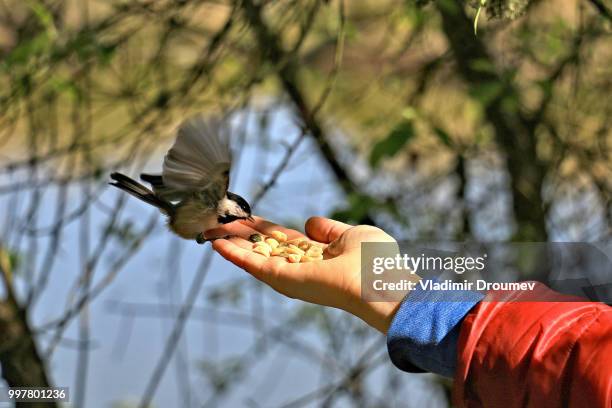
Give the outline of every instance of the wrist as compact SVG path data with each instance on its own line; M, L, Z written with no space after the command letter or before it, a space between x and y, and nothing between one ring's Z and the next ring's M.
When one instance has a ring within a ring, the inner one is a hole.
M378 302L364 302L362 313L362 319L372 327L379 331L383 334L386 335L393 319L401 303L400 301Z
M386 335L387 332L403 300L410 292L409 290L402 294L401 300L397 300L399 293L386 293L388 300L385 300L385 293L381 293L381 301L368 301L364 300L360 293L355 296L347 304L346 311L358 317L372 327ZM411 280L418 282L421 278L415 274Z
M370 302L366 301L359 296L350 298L343 309L347 312L359 318L373 328L384 334L386 334L391 323L402 301L382 301Z

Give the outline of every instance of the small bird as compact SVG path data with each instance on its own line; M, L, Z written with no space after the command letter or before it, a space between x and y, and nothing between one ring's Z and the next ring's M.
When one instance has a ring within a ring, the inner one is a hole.
M174 144L165 156L161 175L141 174L140 178L151 185L151 189L121 173L115 172L111 174L112 185L157 208L168 217L168 225L171 231L184 239L195 239L200 245L208 241L204 236L204 231L238 220L246 219L253 220L248 202L242 197L228 190L231 165L230 133L225 118L198 115L187 120L180 125Z

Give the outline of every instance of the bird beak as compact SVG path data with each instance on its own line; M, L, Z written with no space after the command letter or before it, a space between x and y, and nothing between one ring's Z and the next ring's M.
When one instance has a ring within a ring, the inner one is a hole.
M253 217L249 215L247 218L247 220L252 221L250 222L255 222L254 218Z

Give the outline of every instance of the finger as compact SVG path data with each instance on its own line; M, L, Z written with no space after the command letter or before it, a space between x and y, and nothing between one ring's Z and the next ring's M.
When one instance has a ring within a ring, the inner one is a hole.
M237 266L246 270L251 273L254 271L262 270L263 264L266 262L267 258L262 255L247 250L231 240L222 239L222 240L213 241L213 248L223 257Z
M251 235L258 232L258 231L247 225L240 223L236 222L233 222L205 231L205 238L221 237L229 235L232 236L238 236L247 239Z
M284 265L287 265L285 259L275 257L269 258L257 253L251 251L236 244L233 240L217 240L213 242L213 247L219 254L232 263L248 272L258 279L267 283L269 279L280 274Z
M337 239L338 237L352 226L341 222L326 218L316 216L318 217L312 217L308 219L305 225L305 230L308 237L316 241L325 243L329 243Z
M270 235L272 231L280 231L286 234L289 240L297 238L302 238L305 236L301 232L273 223L261 217L255 216L253 221L246 221L242 224L250 227L256 230L265 235Z
M246 249L250 251L253 247L253 243L248 240L241 237L237 237L235 236L228 239L228 240L241 248Z

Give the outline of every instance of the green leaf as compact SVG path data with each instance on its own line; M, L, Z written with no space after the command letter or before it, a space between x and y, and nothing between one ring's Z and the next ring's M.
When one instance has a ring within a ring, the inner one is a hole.
M25 3L27 3L40 23L45 29L50 37L53 38L57 37L57 32L54 23L53 15L52 14L45 4L37 0L29 0Z
M471 88L470 92L471 96L486 106L488 105L501 95L504 90L504 86L501 82L493 81L491 82L485 82Z
M232 384L242 379L246 373L245 371L246 367L243 359L231 356L219 361L210 361L204 360L199 363L200 368L207 379L210 385L217 393L221 395L228 391Z
M461 10L460 6L456 0L438 0L437 3L438 7L439 7L448 13L452 15L457 15L460 11Z
M472 69L479 72L486 73L496 73L496 69L494 64L488 59L484 58L477 58L470 61L469 64Z
M371 166L375 168L383 158L394 156L399 150L403 148L405 144L415 136L413 125L411 121L407 120L403 120L393 128L391 132L382 140L375 144L370 154L369 161Z
M553 82L549 80L538 80L540 81L535 81L535 84L541 89L543 93L548 94L552 93L553 87Z
M335 211L331 214L331 218L346 223L354 223L358 224L363 223L365 219L371 211L378 213L386 213L392 215L397 222L403 225L408 225L408 219L402 214L393 201L389 200L381 201L365 193L352 193L347 198L347 205Z
M410 106L402 110L402 117L408 121L412 121L418 117L418 113L416 109L414 107Z
M445 145L449 147L453 147L453 144L451 139L448 133L441 128L437 127L434 127L434 131L439 140Z
M376 207L376 203L373 198L365 194L353 193L348 196L348 205L341 209L336 210L331 216L333 219L348 223L361 223L367 215L370 210Z
M44 54L50 45L50 40L46 33L41 33L31 39L20 44L12 50L3 63L5 69L9 69L18 65L25 65L32 62L33 59Z

